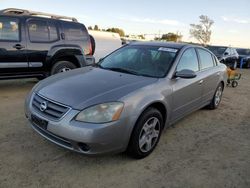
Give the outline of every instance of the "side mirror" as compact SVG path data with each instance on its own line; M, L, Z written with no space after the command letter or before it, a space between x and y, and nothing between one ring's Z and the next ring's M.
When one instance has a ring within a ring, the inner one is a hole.
M226 56L230 54L227 52L224 53L225 57Z
M197 76L195 72L191 70L187 69L184 69L175 73L175 77L177 77L187 79L195 78Z

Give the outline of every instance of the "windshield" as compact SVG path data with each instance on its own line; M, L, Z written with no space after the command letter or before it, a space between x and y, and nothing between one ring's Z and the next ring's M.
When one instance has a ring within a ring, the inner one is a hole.
M223 55L226 50L226 47L218 47L211 46L207 47L207 48L216 55Z
M238 54L241 55L250 55L250 49L237 49Z
M114 71L137 75L141 76L154 77L160 78L165 76L169 70L175 58L177 53L177 49L171 48L158 47L144 46L136 46L127 46L120 49L111 54L104 59L99 63L99 66L104 69L108 69Z

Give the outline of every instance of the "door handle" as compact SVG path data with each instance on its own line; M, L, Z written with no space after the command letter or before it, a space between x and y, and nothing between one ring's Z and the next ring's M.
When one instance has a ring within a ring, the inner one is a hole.
M18 50L25 48L26 47L20 44L17 44L12 47L15 48Z
M65 39L65 34L63 33L61 33L61 37L64 41Z
M204 80L200 80L199 83L199 85L203 84Z

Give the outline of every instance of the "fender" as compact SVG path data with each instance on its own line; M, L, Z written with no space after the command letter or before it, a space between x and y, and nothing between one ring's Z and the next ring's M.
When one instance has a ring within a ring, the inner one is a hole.
M77 63L78 67L82 67L86 65L86 61L85 56L83 49L79 48L81 47L77 45L56 45L58 46L53 46L48 52L46 59L46 66L48 67L52 67L54 62L57 58L66 57L64 56L74 57L75 60L74 63Z
M171 104L167 103L167 101L173 101L171 100L172 94L172 88L170 87L162 88L161 85L161 81L166 82L165 78L157 83L154 83L159 85L158 89L156 90L160 91L156 93L154 89L153 91L150 85L145 87L145 90L138 92L135 94L134 92L132 93L128 96L126 96L127 105L126 110L124 113L126 114L125 117L129 114L133 114L134 118L134 122L133 125L130 125L128 131L131 136L131 134L134 128L136 122L144 111L149 107L156 103L159 103L164 106L165 110L166 110L165 119L165 123L164 128L168 127L169 125L171 114ZM146 97L140 97L143 96L146 91L148 93ZM167 94L166 98L162 93L166 94L167 92Z

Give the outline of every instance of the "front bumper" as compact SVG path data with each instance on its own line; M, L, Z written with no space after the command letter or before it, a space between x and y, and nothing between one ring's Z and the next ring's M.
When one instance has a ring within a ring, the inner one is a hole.
M26 115L32 128L42 136L52 142L60 146L68 149L74 151L90 155L108 153L116 153L125 151L127 147L129 140L131 131L130 126L134 122L133 118L124 118L117 121L103 124L96 124L79 122L74 120L75 116L79 113L79 111L71 109L61 120L57 121L53 121L46 118L42 116L33 108L31 104L26 105ZM45 129L38 125L32 120L32 116L47 121L47 125Z

